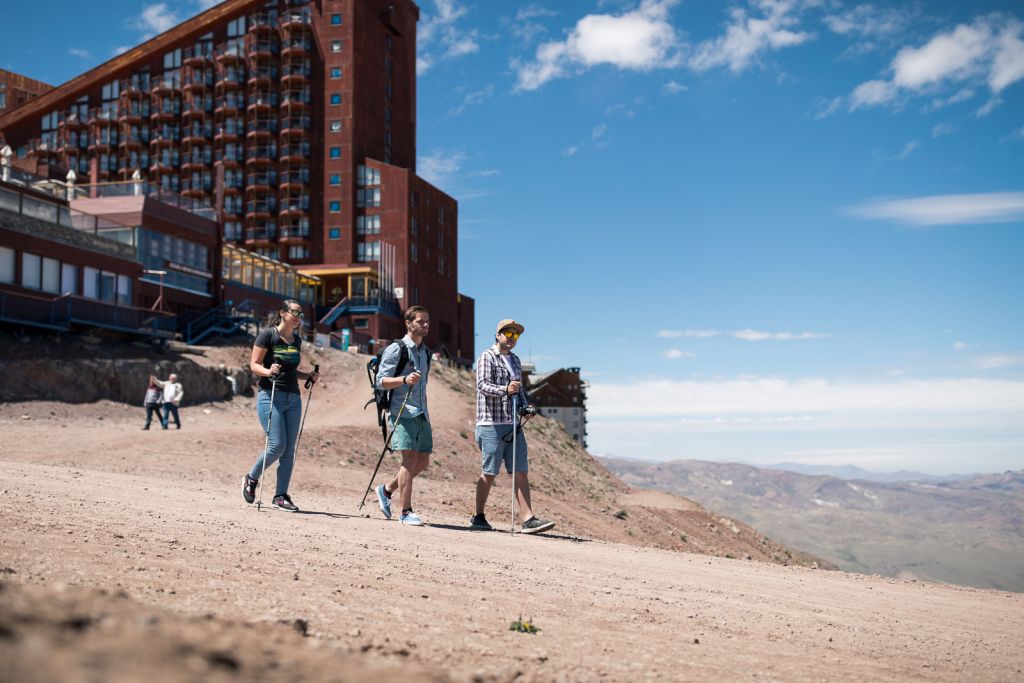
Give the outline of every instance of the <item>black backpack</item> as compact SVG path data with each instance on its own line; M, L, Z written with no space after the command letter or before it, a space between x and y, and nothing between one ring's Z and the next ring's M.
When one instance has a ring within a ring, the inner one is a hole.
M401 375L409 361L409 353L407 345L399 338L382 347L380 351L367 362L367 369L368 379L374 396L364 405L364 409L372 404L376 404L377 420L382 432L383 439L387 444L387 414L390 405L392 390L377 389L376 385L377 375L384 351L393 344L398 344L400 351L398 362L393 377ZM429 370L431 359L431 355L428 347L427 352L427 370ZM393 451L389 446L388 450Z

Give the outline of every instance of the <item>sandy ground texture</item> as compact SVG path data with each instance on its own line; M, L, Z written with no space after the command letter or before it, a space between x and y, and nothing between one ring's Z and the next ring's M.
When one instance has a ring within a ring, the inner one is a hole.
M484 533L467 530L476 467L466 409L472 394L457 375L435 384L431 396L438 446L433 464L415 490L414 504L429 526L414 529L382 518L372 497L361 512L356 508L379 452L379 435L368 429L359 359L327 359L324 386L316 389L291 486L299 515L243 504L239 481L263 444L249 399L183 409L184 429L141 431L142 410L105 402L80 406L41 402L0 405L0 520L0 681L168 681L357 680L402 675L414 680L546 681L603 680L1021 680L1024 665L1024 595L797 567L778 545L673 495L636 492L608 478L599 465L568 451L544 423L531 425L531 477L539 484L534 507L559 523L548 536L508 534L508 479L499 477L488 516L502 531ZM508 624L522 616L542 629L534 634L513 632Z

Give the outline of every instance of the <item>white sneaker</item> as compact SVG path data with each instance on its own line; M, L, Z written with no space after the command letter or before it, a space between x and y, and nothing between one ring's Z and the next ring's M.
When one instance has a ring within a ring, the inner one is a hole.
M404 524L415 526L420 526L424 524L422 520L414 511L410 511L402 514L399 521Z

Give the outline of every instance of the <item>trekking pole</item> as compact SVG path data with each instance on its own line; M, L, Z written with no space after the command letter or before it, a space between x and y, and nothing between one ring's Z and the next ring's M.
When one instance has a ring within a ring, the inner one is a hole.
M259 489L257 501L257 511L259 512L261 508L262 492L264 477L266 469L266 462L268 455L269 443L274 407L274 399L276 387L276 379L277 375L274 374L269 377L271 381L270 411L268 415L268 421L265 444L262 463L262 469L259 484Z
M373 482L378 472L384 457L388 450L391 441L409 397L411 393L411 389L406 395L401 405L393 426L385 441L384 447L381 453L374 471L363 497L359 505L360 512L365 503L365 499L373 485Z
M516 453L517 437L516 433L517 425L517 405L518 393L512 397L512 417L513 421L512 432L512 472L511 476L512 482L511 517L511 525L510 532L515 534L515 500L516 496L515 487Z
M308 414L309 406L311 402L311 394L314 383L308 376L305 382L305 386L307 389L307 398L306 403L300 423L300 428L296 438L295 451L297 453L299 449L297 448L303 432L305 419ZM319 374L319 365L314 363L314 374Z

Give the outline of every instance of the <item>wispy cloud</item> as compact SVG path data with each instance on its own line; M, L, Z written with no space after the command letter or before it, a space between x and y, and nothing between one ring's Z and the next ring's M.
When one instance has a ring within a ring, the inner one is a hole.
M475 29L468 29L460 26L459 21L469 13L467 7L456 0L434 0L435 11L420 22L417 33L417 74L425 73L439 62L472 54L479 50L479 32Z
M660 338L708 338L717 336L723 333L715 330L661 330L655 335Z
M147 40L172 28L183 20L167 3L162 2L144 6L140 14L129 20L129 25L133 28L142 32L141 39Z
M541 44L537 49L533 60L527 63L513 62L517 77L516 91L533 91L551 80L601 65L609 65L623 70L644 71L675 66L681 61L678 50L680 45L676 32L668 20L669 11L680 0L643 0L636 9L619 15L603 14L590 14L579 20L564 41L554 41Z
M466 94L460 104L452 108L449 112L450 116L455 117L464 113L467 108L478 105L485 101L493 95L494 91L494 84L489 84L483 88Z
M1024 353L1010 353L1008 354L992 354L980 356L974 360L973 365L978 368L987 370L1024 366Z
M950 135L955 132L956 128L952 125L947 123L941 123L935 125L932 130L932 138L938 138Z
M763 341L767 340L780 341L808 340L830 338L832 334L815 332L772 332L747 328L729 332L714 330L669 330L665 329L657 331L656 338L695 338L704 339L722 336L730 336L736 339L747 341Z
M826 333L806 332L795 333L789 332L768 332L750 329L744 329L738 331L733 334L735 338L747 341L759 341L768 340L787 341L798 340L821 339L830 337L831 335Z
M462 151L437 149L428 155L417 156L417 172L423 179L459 200L473 199L489 195L492 191L479 187L483 179L499 175L498 169L469 170L463 169L467 158Z
M679 83L674 80L671 80L662 86L662 94L673 95L688 91L689 90L688 86Z
M872 41L890 38L901 34L914 19L914 12L910 9L901 7L891 8L876 7L872 4L863 4L825 16L823 21L830 30L840 35L853 36Z
M510 33L522 44L531 44L540 36L546 34L548 30L545 24L536 20L557 16L557 13L538 3L522 7L517 12L515 18L504 22L509 26Z
M662 356L668 359L678 359L686 357L694 357L694 353L678 349L669 349L662 352Z
M769 416L815 416L824 419L848 415L892 415L896 416L976 413L986 413L1019 416L1024 409L1024 381L973 378L965 379L874 381L841 381L818 378L798 379L753 377L702 381L650 380L625 383L593 383L588 394L588 414L598 418L660 417L675 418L727 418ZM650 396L660 396L657 402L648 401Z
M908 159L914 151L920 147L920 142L917 140L913 140L906 143L899 153L890 158L891 160L898 161L902 161Z
M91 59L93 55L90 51L74 47L68 48L68 54L79 59L86 60Z
M907 225L922 227L942 225L954 225L1008 222L1024 219L1024 192L1006 192L1000 193L941 195L910 198L872 200L846 209L846 213L857 218L871 220L888 220Z
M751 13L742 8L733 8L724 35L698 44L689 60L690 68L700 71L724 65L736 74L756 63L761 54L799 45L811 39L811 33L796 30L799 23L797 13L799 6L795 0L756 0L753 4L759 12Z
M893 101L902 94L924 94L949 85L984 83L995 97L1009 86L1024 78L1024 22L998 13L977 18L973 22L960 24L951 30L937 35L920 47L903 47L890 64L891 77L869 81L860 85L853 91L850 102L850 109L883 105Z
M975 345L960 341L955 341L953 345L954 350L959 352L968 350L975 347Z
M992 113L1003 101L1001 97L993 97L975 111L975 118L982 118Z

